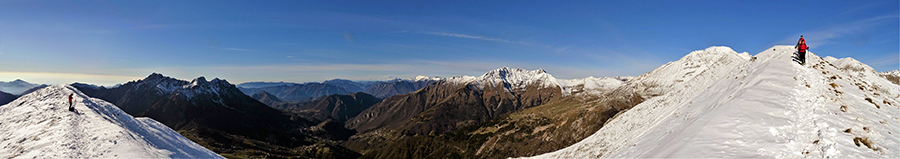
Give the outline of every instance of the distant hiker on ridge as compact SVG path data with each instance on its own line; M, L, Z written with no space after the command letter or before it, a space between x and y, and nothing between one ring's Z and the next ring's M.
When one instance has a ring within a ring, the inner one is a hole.
M798 49L798 58L801 63L801 65L805 65L805 55L808 48L806 44L805 45L805 40L803 37L803 35L801 35L799 40L796 46L794 47Z
M71 93L68 97L69 101L69 111L73 111L74 109L72 100L73 98L73 94L75 93Z

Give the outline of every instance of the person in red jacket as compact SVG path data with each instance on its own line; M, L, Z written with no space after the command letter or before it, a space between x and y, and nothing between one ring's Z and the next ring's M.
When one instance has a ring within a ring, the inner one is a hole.
M69 101L69 110L72 111L74 110L73 105L72 107L73 101L72 103L73 98L73 94L75 93L71 93L68 97Z
M807 44L806 46L805 40L802 35L801 35L796 46L794 47L798 49L798 58L801 63L801 65L804 65L805 63L805 56L808 49Z

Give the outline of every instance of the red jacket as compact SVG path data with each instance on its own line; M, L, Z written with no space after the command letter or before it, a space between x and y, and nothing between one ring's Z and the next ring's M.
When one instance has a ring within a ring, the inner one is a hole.
M804 42L802 45L801 43L798 47L799 52L801 53L805 53L808 48L806 44Z
M72 100L73 98L71 94L69 97L69 103L72 103Z

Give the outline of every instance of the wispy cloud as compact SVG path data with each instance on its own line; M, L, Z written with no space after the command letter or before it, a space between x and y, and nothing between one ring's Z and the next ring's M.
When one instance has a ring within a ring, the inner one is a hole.
M142 25L134 26L134 28L141 29L166 29L177 28L193 26L194 25L184 24L145 24L147 25Z
M832 44L837 43L835 40L849 35L856 35L866 31L873 27L885 24L889 22L896 21L900 16L893 14L888 15L884 15L862 20L839 25L835 25L816 29L804 33L806 39L810 48L815 48ZM782 43L792 44L796 43L798 37L789 37L779 42Z
M475 39L489 41L501 42L508 43L518 43L520 42L515 42L508 40L500 39L496 38L492 38L481 36L462 34L455 33L437 32L421 32L424 34L435 35L439 36L454 37L458 38Z
M900 52L894 52L878 58L863 62L871 66L876 67L895 67L892 69L898 69L897 66L900 66Z
M232 51L252 52L261 52L261 50L250 49L242 48L223 47L214 46L210 46L210 48L223 50Z
M528 46L539 47L543 49L548 49L555 53L562 53L567 52L573 47L569 46L561 47L550 45L532 42L519 41L488 37L484 36L466 34L443 32L411 32L407 30L402 30L394 33L413 33L430 35L459 38L479 40L505 43L516 44Z

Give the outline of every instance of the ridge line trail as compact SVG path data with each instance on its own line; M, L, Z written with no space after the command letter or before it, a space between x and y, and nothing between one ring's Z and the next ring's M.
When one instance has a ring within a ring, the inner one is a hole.
M789 98L789 104L786 104L784 115L789 117L789 125L769 127L770 134L776 137L776 141L783 142L787 148L781 149L759 149L759 153L770 155L779 158L818 157L834 156L833 141L826 140L823 136L823 132L828 128L828 124L824 121L819 113L825 113L826 109L820 109L826 107L826 97L821 93L827 91L826 77L822 76L816 66L825 64L821 58L809 52L806 65L799 65L792 59L775 61L776 63L783 64L789 64L794 74L793 78L796 83L793 88Z
M758 60L737 67L729 75L717 80L702 93L678 104L673 114L657 124L656 129L641 134L637 141L608 156L613 158L630 156L642 158L675 157L695 157L712 156L746 158L800 158L814 156L826 156L822 153L829 150L825 147L832 141L823 141L821 135L828 124L821 122L819 113L826 113L816 109L824 106L825 99L820 97L819 92L827 86L816 69L807 67L822 61L816 56L810 56L807 60L808 66L802 66L792 61L791 51L783 48L758 54ZM632 149L639 145L649 146L649 149Z
M81 125L84 121L84 114L85 108L89 109L84 103L86 102L85 99L78 94L73 95L72 104L75 109L82 111L77 114L71 111L67 110L68 106L67 99L61 99L67 97L60 97L60 102L56 102L56 104L65 104L62 108L54 109L59 114L66 114L61 116L67 125L68 129L63 136L66 137L62 144L66 146L66 158L75 158L82 155L84 151L85 145L84 141L80 140L85 137L85 133ZM75 92L67 92L73 90L65 89L68 90L61 95L65 96L70 93L74 93ZM57 108L61 106L50 105Z

